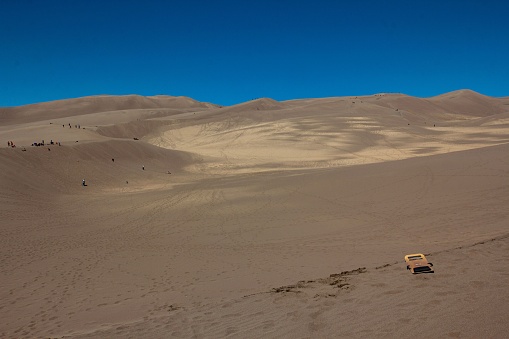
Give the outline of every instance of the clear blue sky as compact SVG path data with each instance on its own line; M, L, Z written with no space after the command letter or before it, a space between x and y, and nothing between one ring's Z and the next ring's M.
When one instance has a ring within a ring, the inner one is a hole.
M255 1L201 0L174 1L152 0L0 0L0 107L11 106L98 94L182 95L223 105L230 105L261 97L270 97L277 100L397 92L420 97L427 97L466 88L491 96L509 96L509 3L501 0L493 1L445 0L405 1L339 1L259 0Z

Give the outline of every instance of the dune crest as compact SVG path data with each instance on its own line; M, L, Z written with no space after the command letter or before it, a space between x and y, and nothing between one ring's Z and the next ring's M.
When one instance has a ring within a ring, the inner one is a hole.
M0 123L3 125L13 124L21 122L24 123L43 120L58 119L111 111L142 109L158 109L162 108L185 109L205 109L214 108L217 106L212 104L199 102L193 99L186 97L158 96L150 96L146 97L137 95L130 95L118 96L103 95L99 96L92 96L73 99L67 99L16 107L4 108L0 108Z

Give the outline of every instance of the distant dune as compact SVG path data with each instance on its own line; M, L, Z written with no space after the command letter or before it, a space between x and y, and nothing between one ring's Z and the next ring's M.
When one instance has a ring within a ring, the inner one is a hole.
M23 122L24 123L43 120L57 119L111 111L142 109L159 109L163 108L180 109L204 109L215 107L215 105L199 102L193 99L185 97L159 96L146 97L137 95L113 96L105 95L103 96L94 96L72 99L61 100L37 104L8 108L0 108L0 124L5 125Z
M509 257L509 97L491 98L467 89L428 98L417 98L398 93L279 101L262 98L226 107L182 97L160 96L95 96L0 109L0 309L2 338L189 338L371 338L504 338L507 332ZM403 258L408 253L426 253L436 273L413 275L407 272Z

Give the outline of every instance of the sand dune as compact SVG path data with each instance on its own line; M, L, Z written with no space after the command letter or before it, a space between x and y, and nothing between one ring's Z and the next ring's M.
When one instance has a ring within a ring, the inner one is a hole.
M196 110L211 108L217 106L212 104L199 102L190 98L185 97L159 96L145 97L136 95L114 96L103 95L105 96L93 96L74 99L68 99L24 106L20 107L0 108L0 122L3 125L8 125L16 123L24 123L43 120L58 119L84 115L101 112L140 109L157 109L161 108L184 109L192 108Z
M179 97L100 96L0 109L0 267L2 286L0 290L0 337L146 338L193 337L203 338L414 337L502 338L509 328L504 318L508 311L509 195L509 107L507 98L492 98L464 90L425 99L398 94L297 100L278 102L266 97L226 108ZM404 254L424 252L435 265L435 274L412 275L405 270ZM45 146L30 146L45 139ZM6 147L12 139L17 147Z

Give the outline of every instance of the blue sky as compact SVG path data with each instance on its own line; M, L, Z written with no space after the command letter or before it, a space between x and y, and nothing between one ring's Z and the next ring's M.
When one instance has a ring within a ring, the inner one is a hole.
M322 1L276 0L238 1L220 0L210 1L106 0L0 0L0 107L100 94L183 95L202 101L230 105L261 97L268 97L278 100L398 92L420 97L428 97L459 89L467 88L492 97L509 96L509 26L506 21L509 16L509 4L504 1L435 0L423 1Z

